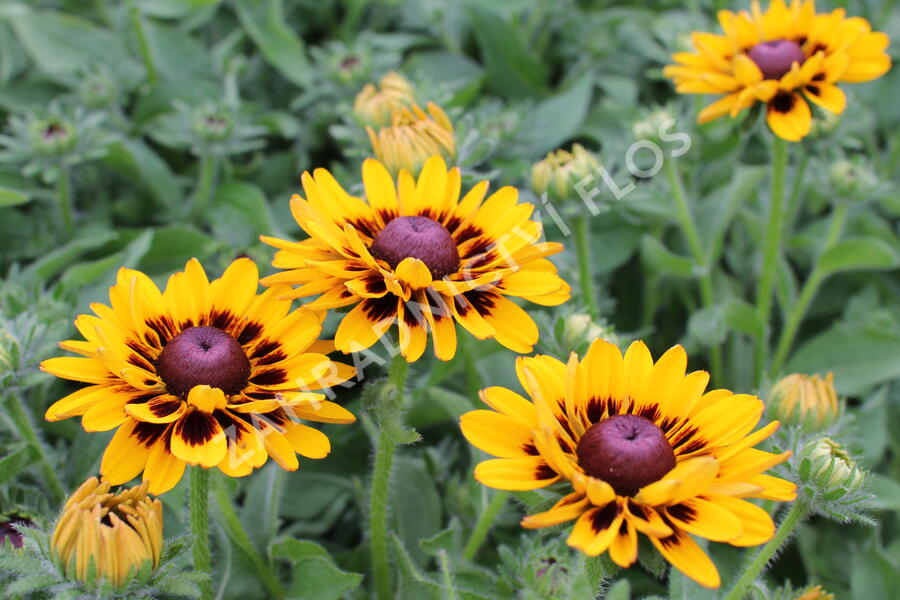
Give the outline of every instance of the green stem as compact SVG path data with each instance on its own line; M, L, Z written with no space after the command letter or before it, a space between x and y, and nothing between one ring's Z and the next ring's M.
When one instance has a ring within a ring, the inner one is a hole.
M799 214L801 202L803 195L803 187L802 185L806 169L809 162L810 153L802 153L796 167L786 211L786 219L785 224L789 231L795 222Z
M590 262L590 238L589 221L583 214L574 218L573 231L578 263L579 277L583 301L592 320L596 322L599 318L599 311L594 292L593 277Z
M704 251L702 242L692 215L683 183L674 160L665 160L663 166L676 206L678 220L695 262L700 271L699 282L701 297L704 307L712 307L715 303L711 267ZM710 348L711 374L715 381L722 377L722 352L721 345L715 344Z
M438 558L442 575L444 592L443 597L447 600L457 600L457 594L453 583L452 574L450 568L449 559L446 550L441 549L438 554Z
M509 499L510 493L506 491L496 491L488 505L480 516L465 546L463 553L464 557L468 560L473 560L486 538L496 517Z
M770 374L774 376L779 372L792 346L794 339L811 302L827 274L820 268L818 258L812 271L801 290L798 299L793 305L781 333L771 367ZM830 223L826 238L820 251L819 258L838 241L845 225L848 206L846 202L841 201L835 207Z
M806 504L799 500L794 502L787 514L780 524L773 538L756 553L736 584L732 588L723 600L741 600L745 597L749 587L766 566L774 555L785 543L796 528L806 516L808 511Z
M17 430L24 441L37 453L44 479L55 501L60 503L65 497L65 492L58 475L48 458L46 448L40 437L34 425L31 414L26 409L20 397L17 392L13 391L7 395L7 410Z
M191 217L195 220L202 220L210 199L214 193L216 176L218 169L218 158L211 155L204 155L200 159L197 184L195 189L191 211Z
M787 142L780 137L774 136L772 150L773 169L768 222L765 237L763 263L759 281L756 305L758 318L764 325L765 334L757 342L755 368L757 385L761 382L769 338L769 322L775 281L780 252L784 214L783 202L784 198L785 176L788 159Z
M379 419L379 431L371 484L369 515L371 560L377 600L389 600L393 597L391 581L390 560L388 545L388 522L390 483L393 459L397 443L386 423ZM401 397L405 389L408 364L404 357L398 353L393 359L389 370L388 383Z
M129 18L132 29L138 45L138 50L147 73L147 81L151 84L155 84L159 78L144 26L141 13L134 0L129 0Z
M212 599L212 582L208 508L209 492L209 470L200 466L192 466L190 470L190 517L192 534L194 538L193 545L193 554L194 570L205 574L209 577L201 583L201 599L206 600Z
M61 164L59 170L58 178L56 184L56 197L61 220L63 233L67 235L71 234L73 227L73 217L71 187L71 174L68 166Z
M222 516L225 529L229 537L245 554L253 564L260 578L270 594L270 597L279 600L287 596L276 576L254 546L244 528L236 512L226 485L225 476L215 477L214 486L214 494Z

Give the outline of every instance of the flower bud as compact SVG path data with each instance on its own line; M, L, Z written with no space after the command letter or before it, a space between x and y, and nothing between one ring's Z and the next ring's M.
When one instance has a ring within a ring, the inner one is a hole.
M213 143L227 142L231 137L236 124L233 116L226 111L215 107L209 106L199 110L194 114L193 129L195 135L206 142Z
M833 383L833 373L828 373L824 378L818 375L791 374L778 381L771 390L767 408L768 415L771 419L778 420L787 425L798 425L809 431L824 430L834 423L839 413L837 393Z
M802 451L802 463L808 463L808 469L801 463L801 478L812 482L822 489L825 494L830 494L840 489L845 489L849 492L860 490L864 482L864 475L841 445L826 437L813 440L806 445Z
M675 121L674 115L666 108L659 107L653 110L645 117L635 122L632 127L632 131L635 138L639 140L647 140L656 142L660 140L661 132L667 125Z
M75 127L68 121L55 117L44 119L38 119L31 123L30 132L32 145L38 153L47 156L57 156L62 155L73 149L76 144L76 136Z
M618 337L612 327L594 322L588 314L579 313L570 315L564 319L563 327L562 340L567 350L572 350L580 348L583 344L588 344L598 337L615 344L618 343Z
M4 544L8 541L14 548L21 548L23 545L23 538L17 528L33 525L31 521L25 518L12 517L8 517L0 522L0 545Z
M455 158L456 150L453 125L442 109L434 103L427 103L427 112L416 105L395 110L391 115L391 124L376 131L370 126L367 131L375 155L393 175L404 169L416 176L429 157L439 155L450 162Z
M356 97L354 104L354 113L358 121L365 126L384 127L392 123L394 111L412 106L415 102L415 93L410 83L401 74L391 71L380 80L378 87L370 83L365 86Z
M137 571L149 565L155 570L159 564L163 540L162 506L159 500L147 496L147 483L114 493L109 492L110 482L99 482L95 476L85 482L66 502L51 539L51 552L67 578L87 583L93 570L97 577L122 587Z
M600 166L599 160L591 153L579 144L574 144L571 151L560 149L548 153L545 158L535 164L532 169L532 188L539 196L547 192L556 199L563 200L569 198L572 194L576 183L595 172Z
M821 585L817 585L811 588L810 588L795 598L794 600L834 600L834 595L822 589Z
M878 182L877 175L864 163L844 159L833 162L829 170L829 181L834 192L839 198L850 200L866 200Z
M105 73L98 72L89 74L83 78L79 85L78 92L84 104L90 108L102 108L111 104L116 100L118 93L115 81Z

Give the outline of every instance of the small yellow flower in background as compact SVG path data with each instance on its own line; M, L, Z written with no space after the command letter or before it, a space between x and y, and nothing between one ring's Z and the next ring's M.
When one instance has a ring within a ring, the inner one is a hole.
M768 512L744 499L755 497L787 502L796 498L795 484L763 473L786 459L791 453L773 454L753 448L779 428L776 421L754 432L765 406L757 397L721 389L705 391L710 375L702 371L686 373L687 357L681 346L674 346L655 363L643 342L633 342L624 356L614 344L597 339L580 362L574 353L566 364L548 356L520 357L515 365L518 378L532 401L500 386L483 389L480 398L494 410L474 410L461 417L462 432L472 445L499 458L484 461L475 468L475 478L484 485L505 490L533 490L563 481L571 491L550 510L523 518L523 528L542 528L576 520L567 543L593 557L608 551L613 562L626 568L637 560L638 533L643 533L672 565L705 587L720 586L717 568L689 534L742 547L762 544L772 538L775 528Z
M265 463L269 455L286 470L298 469L297 453L310 458L322 458L330 452L330 442L322 431L295 421L299 419L333 423L352 423L355 419L350 412L315 392L344 381L353 375L354 368L331 361L324 353L334 349L330 343L317 341L324 315L301 309L290 312L291 301L280 298L291 290L282 284L258 294L258 268L247 258L235 260L219 279L209 282L201 264L193 258L182 271L172 275L162 293L148 276L138 271L122 268L110 292L111 307L96 303L90 306L97 316L81 314L74 323L85 339L62 342L61 348L83 356L50 358L41 364L41 369L58 377L91 384L55 402L44 415L50 422L81 415L85 431L116 431L104 453L100 468L102 476L114 485L125 483L142 472L151 493L162 494L177 485L187 464L218 468L228 476L244 476Z
M163 515L160 501L147 496L147 483L115 493L110 492L110 481L99 482L95 476L82 484L66 502L51 539L51 551L68 578L84 582L88 579L93 565L96 577L120 586L147 564L153 569L158 568L163 542Z
M798 596L793 600L834 600L834 595L822 589L821 585L816 585Z
M366 84L357 96L354 103L354 114L360 123L367 126L382 127L390 124L392 114L395 110L411 106L415 103L415 93L411 84L400 74L392 71L385 75L380 81L378 86L371 83Z
M562 149L549 152L541 161L534 164L531 175L532 189L539 195L551 191L554 197L561 200L568 198L573 194L574 186L578 181L595 173L600 166L599 160L582 146L576 143L570 152Z
M726 115L734 116L758 102L766 104L768 125L777 136L790 141L798 141L809 133L813 118L807 101L838 115L844 111L846 98L838 83L857 83L878 79L890 69L891 60L886 50L890 42L886 34L872 31L869 23L861 17L847 17L843 7L817 15L814 0L793 0L789 6L782 0L773 0L764 13L755 0L750 12L719 11L718 18L725 35L697 32L692 35L695 52L682 52L672 55L676 64L665 67L664 74L673 80L679 93L725 95L699 113L698 121L704 123Z
M376 130L370 126L366 129L376 158L395 176L403 169L415 175L419 173L428 158L436 154L451 162L456 154L454 128L444 111L434 103L429 102L426 107L427 112L417 105L394 110L389 124Z
M828 373L824 378L818 375L792 374L779 380L771 390L767 411L770 416L788 425L800 425L809 430L821 430L827 428L837 419L839 411L838 398L833 381L833 373Z
M262 280L263 285L298 285L287 297L320 296L305 306L315 311L350 306L354 307L340 321L335 337L335 347L346 354L371 347L394 323L398 323L400 351L410 363L419 359L424 352L430 330L436 357L449 361L457 352L456 321L478 339L492 338L516 352L529 354L538 338L538 329L530 315L507 297L518 297L541 305L556 306L569 299L569 286L558 276L555 266L545 257L562 251L559 243L540 242L541 224L529 219L535 206L519 202L517 189L505 186L486 198L488 181L478 183L460 199L461 177L459 168L448 169L441 156L430 157L417 180L405 169L395 181L383 164L371 158L363 162L362 175L366 199L350 196L324 168L301 176L306 199L296 196L290 200L293 217L310 238L297 242L262 236L264 242L279 249L272 264L283 271Z

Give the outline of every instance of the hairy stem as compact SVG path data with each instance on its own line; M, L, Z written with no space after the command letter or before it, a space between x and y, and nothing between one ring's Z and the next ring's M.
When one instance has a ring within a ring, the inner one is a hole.
M496 491L484 511L480 516L465 546L463 554L467 560L473 560L486 538L496 517L509 499L510 493L506 491Z
M788 540L796 528L808 514L808 506L800 500L794 502L787 514L780 524L773 538L755 554L737 582L723 600L743 600L748 592L748 588L764 569L775 554Z
M30 413L24 406L20 397L14 390L7 395L7 409L10 417L22 438L37 454L44 479L55 501L59 502L63 500L65 496L64 488L61 483L58 474L49 460L46 447L39 435Z
M143 20L139 9L133 0L129 0L129 20L138 48L141 59L147 72L147 79L148 83L153 84L159 80L158 74L144 26Z
M599 310L595 296L592 272L590 262L590 231L588 218L583 215L578 215L574 221L573 228L574 240L577 254L579 274L579 279L582 295L582 299L592 320L596 322L599 318Z
M209 489L209 470L200 466L192 466L190 470L190 486L189 495L191 529L193 537L193 565L195 571L207 574L210 577L201 583L201 599L206 600L212 598L211 559L209 536L209 518L208 511Z
M765 334L757 342L755 368L757 385L761 382L769 340L770 316L775 280L780 253L784 214L783 202L784 198L785 176L788 159L787 142L779 137L773 136L772 161L773 168L768 222L765 235L763 263L758 286L756 305L758 318L764 325Z

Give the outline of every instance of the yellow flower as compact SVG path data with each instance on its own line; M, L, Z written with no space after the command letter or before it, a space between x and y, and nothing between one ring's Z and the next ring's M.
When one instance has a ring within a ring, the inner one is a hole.
M364 125L380 127L387 125L391 122L391 115L395 110L409 106L415 103L415 93L410 83L401 74L391 71L381 79L378 87L371 83L366 84L357 96L354 103L354 113L358 120Z
M428 158L433 155L440 155L446 160L452 160L456 155L453 125L442 109L430 101L427 105L427 113L417 105L394 110L391 116L390 124L375 131L371 126L366 128L375 156L395 175L404 168L414 174L418 173Z
M801 425L810 429L825 429L838 417L838 398L833 382L833 373L828 373L824 379L820 375L790 374L777 382L770 393L769 414L775 418L789 425Z
M80 315L74 323L85 339L62 342L61 347L83 357L58 357L44 361L40 368L59 377L91 384L55 402L44 415L51 422L81 414L85 431L117 430L104 453L100 468L102 476L116 486L142 473L151 493L162 494L177 485L187 464L216 467L229 476L245 476L271 457L283 468L294 471L299 465L295 452L311 458L322 458L330 452L330 441L320 430L294 421L298 419L349 424L356 419L347 411L314 391L345 381L353 374L353 368L333 362L323 353L332 349L328 343L317 342L323 315L302 309L290 312L290 300L280 299L290 289L278 285L258 295L258 267L249 259L235 260L219 279L209 282L200 263L193 258L182 272L171 275L164 293L144 273L122 268L110 293L111 307L96 303L91 306L96 315Z
M561 149L549 152L543 159L535 164L532 169L532 188L539 195L551 189L557 199L564 199L570 196L574 185L582 179L591 175L599 168L600 164L596 157L577 142L572 148L571 152Z
M696 52L681 52L673 55L674 65L665 66L664 74L674 80L678 93L725 95L699 113L698 121L704 123L729 114L733 117L758 101L766 105L768 125L777 136L790 141L798 141L809 133L812 119L808 101L836 114L844 112L846 98L838 83L858 83L879 78L890 69L891 59L885 51L890 42L886 34L872 31L869 23L861 17L847 17L843 8L817 15L814 0L792 0L789 6L782 0L773 0L764 13L755 0L750 12L720 11L718 16L724 35L696 32L691 36Z
M686 374L687 356L679 345L669 350L655 363L643 342L634 342L623 357L616 345L597 339L580 362L574 353L566 364L548 356L520 357L516 364L517 376L532 401L500 386L483 389L480 398L494 410L475 410L462 416L462 432L473 445L498 458L479 463L474 473L480 483L503 490L533 490L563 481L571 492L548 511L524 517L523 527L541 528L576 520L567 543L591 556L609 551L612 561L625 568L637 559L638 533L644 534L671 564L705 587L719 587L720 579L715 566L689 534L742 547L763 544L774 535L774 524L765 510L743 499L756 497L789 502L797 496L795 484L762 473L787 458L790 453L774 454L752 448L777 430L777 421L753 432L763 412L763 403L754 396L718 389L705 392L710 376L702 370Z
M163 524L162 505L158 499L151 499L147 494L147 483L114 494L110 490L110 481L99 482L94 476L82 484L66 502L51 539L51 551L68 578L87 581L92 565L96 576L119 586L128 581L137 571L148 565L153 569L158 568L163 542Z
M449 361L456 352L456 321L478 339L492 338L516 352L529 353L538 338L538 329L529 315L506 296L520 297L542 305L558 305L569 298L569 286L557 275L555 266L544 257L562 251L559 243L540 242L541 224L530 220L534 205L518 203L517 189L505 186L484 200L489 182L480 182L460 199L461 177L458 167L448 170L442 158L433 155L425 165L417 182L409 172L402 169L396 183L383 165L374 159L365 160L362 171L366 200L350 196L324 168L301 176L306 199L294 195L290 203L294 219L310 237L298 243L265 236L261 240L279 249L272 265L284 271L263 279L263 285L299 285L288 297L320 296L306 306L314 310L353 306L339 324L335 337L335 347L346 354L371 347L394 323L398 323L400 350L409 362L416 361L424 352L430 330L436 357Z

